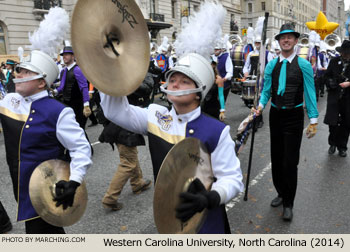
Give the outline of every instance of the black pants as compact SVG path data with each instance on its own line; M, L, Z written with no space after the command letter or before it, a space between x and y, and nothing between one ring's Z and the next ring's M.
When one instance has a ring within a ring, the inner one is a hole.
M334 146L336 146L339 151L347 151L347 145L349 137L350 129L347 128L345 124L346 123L341 123L338 125L334 125L336 126L330 125L329 126L329 134L328 141L329 145Z
M91 101L89 105L91 112L91 116L90 114L89 118L93 125L94 124L98 124L97 118L96 117L93 111L93 107L94 103L92 102Z
M83 102L79 101L64 101L65 104L73 109L74 112L76 117L76 121L77 121L81 128L85 130L86 123L87 121L87 117L84 116L83 111L84 107Z
M320 94L324 94L325 85L324 80L325 79L321 76L319 76L318 78L317 76L316 83L316 87L318 87L318 90ZM317 89L316 90L317 92ZM318 95L318 92L317 93Z
M303 106L294 109L288 110L283 109L279 110L271 106L270 113L270 134L272 173L273 182L279 196L283 198L283 206L288 207L293 207L297 186L297 168L299 161L299 155L303 132L304 116Z
M30 220L25 222L25 226L26 234L65 234L65 232L63 228L61 227L54 226L46 222L41 218L35 218L37 219Z
M350 97L348 96L343 96L341 100L337 101L339 102L338 106L339 110L337 124L335 125L329 125L329 134L328 141L329 145L331 145L336 146L339 151L347 151L347 144L349 139L350 129L350 112L349 105L350 105L349 101Z
M0 200L0 232L2 229L2 227L6 225L9 221L10 220L8 215L6 211L1 202Z

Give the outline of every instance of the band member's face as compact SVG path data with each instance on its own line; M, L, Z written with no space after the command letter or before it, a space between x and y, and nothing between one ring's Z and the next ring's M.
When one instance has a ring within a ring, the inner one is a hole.
M74 61L74 55L70 53L64 53L63 56L63 60L65 64L65 65L69 65L73 63Z
M288 33L280 36L279 40L279 44L281 48L282 51L289 52L293 50L294 50L294 46L298 43L298 39L296 38L294 34L290 33Z
M37 79L35 80L28 81L26 82L16 83L16 92L20 94L20 95L24 97L32 95L37 93L41 91L45 88L46 84L44 80L42 79ZM16 78L20 79L22 78L26 78L37 75L38 74L23 68L21 68L19 74L18 72Z
M222 49L215 49L214 52L215 56L219 56L222 51L220 50Z
M195 82L191 79L185 75L179 72L173 74L172 75L169 79L169 81L167 89L173 91L178 91L182 90L195 89L196 87ZM197 93L193 93L192 94L177 96L167 95L168 99L175 105L178 103L181 103L181 105L191 104L192 102L196 100Z
M12 70L13 72L13 66L9 64L6 64L6 69L8 70Z
M259 50L260 50L261 44L260 42L255 42L255 44L254 44L256 49Z

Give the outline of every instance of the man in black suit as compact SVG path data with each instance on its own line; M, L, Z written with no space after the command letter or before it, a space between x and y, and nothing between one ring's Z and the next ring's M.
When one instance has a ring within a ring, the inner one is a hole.
M330 146L328 152L330 154L334 154L337 148L339 152L339 156L343 157L347 157L347 146L350 130L350 40L345 40L340 47L335 48L342 55L331 59L323 79L327 80L326 84L328 93L327 104L327 108L324 123L329 125L329 133L328 142Z

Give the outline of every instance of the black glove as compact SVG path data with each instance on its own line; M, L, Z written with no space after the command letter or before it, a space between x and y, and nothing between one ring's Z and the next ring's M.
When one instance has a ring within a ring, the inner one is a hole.
M56 206L57 207L58 207L63 204L63 209L65 210L68 206L72 206L73 205L75 193L78 186L80 186L80 183L71 180L69 181L60 180L62 181L57 182L55 192L56 192L56 196L54 200L55 201L57 201Z
M181 201L179 205L177 206L176 211L176 218L180 219L183 222L185 222L191 218L195 214L202 211L206 208L211 209L220 205L220 195L215 191L207 191L201 181L197 177L190 185L188 191L180 194Z

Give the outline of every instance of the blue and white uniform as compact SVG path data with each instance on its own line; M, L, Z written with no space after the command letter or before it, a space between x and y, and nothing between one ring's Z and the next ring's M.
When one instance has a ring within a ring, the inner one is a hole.
M219 73L221 77L226 79L225 83L224 84L224 89L232 87L231 86L231 79L233 76L233 66L231 58L229 54L230 53L224 52L226 53L222 53L217 57L218 63L217 68Z
M31 96L23 97L16 93L8 94L4 99L0 101L0 116L4 132L6 155L7 162L9 166L13 184L15 196L18 202L17 221L23 221L30 220L39 217L32 205L29 195L29 183L31 175L35 168L42 162L52 159L59 159L63 157L64 148L68 150L71 158L70 167L70 179L79 183L82 182L88 168L91 164L91 149L83 131L79 126L75 119L75 115L72 109L49 97L47 91L42 91Z
M126 97L112 97L101 93L101 104L106 117L114 123L124 128L137 133L148 135L149 139L149 143L155 179L156 178L162 162L171 147L187 137L194 137L200 139L205 145L211 155L211 162L214 176L218 179L213 184L211 190L215 190L220 196L221 200L220 204L225 204L243 190L242 175L239 162L234 149L235 145L230 136L229 131L230 127L216 120L201 113L200 107L186 114L178 115L173 107L170 111L165 107L155 104L151 104L147 109L129 105ZM224 205L210 210L208 217L199 233L224 233L227 220Z

